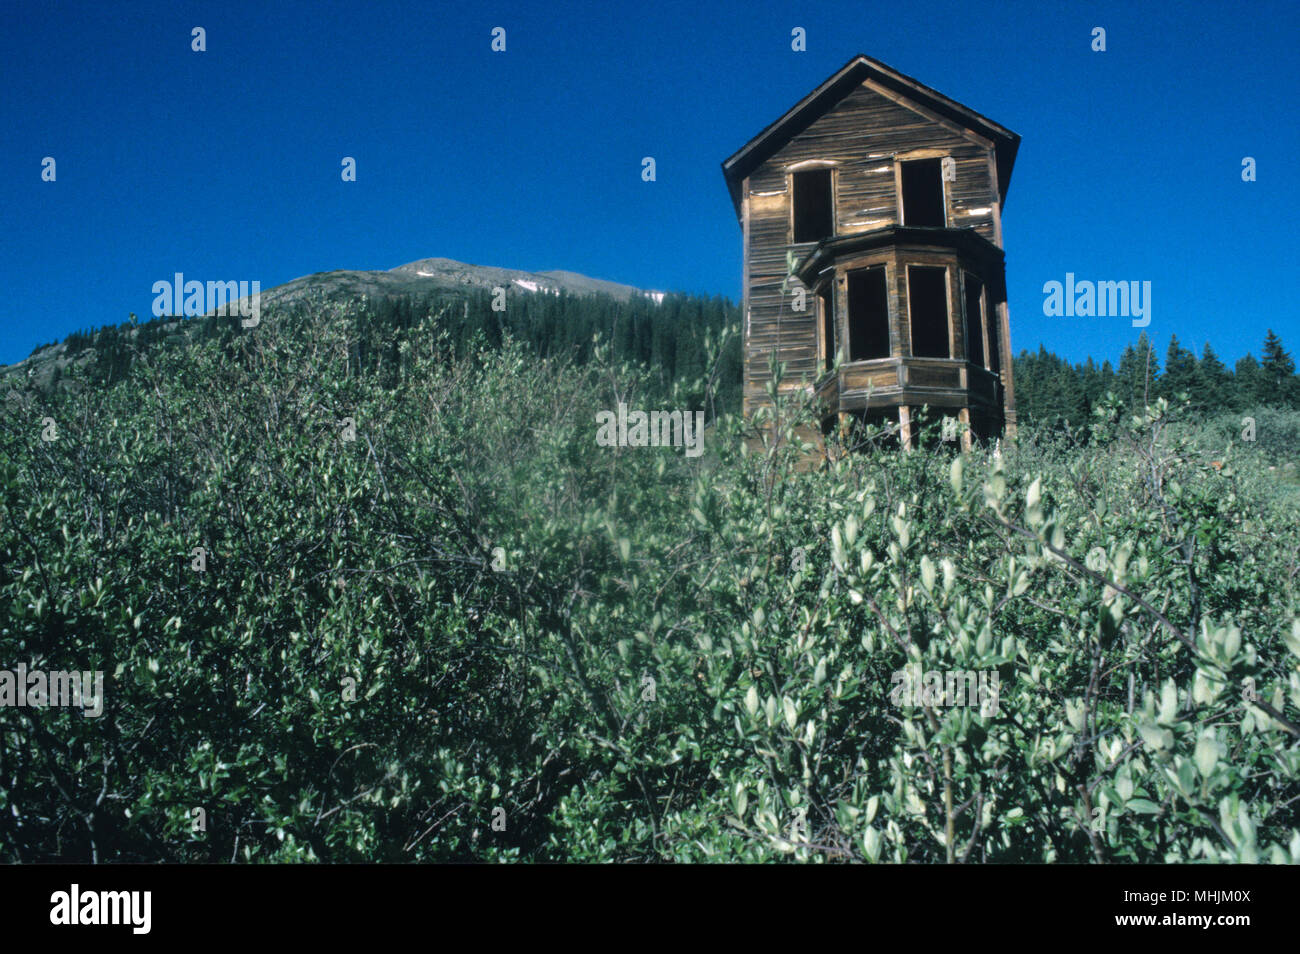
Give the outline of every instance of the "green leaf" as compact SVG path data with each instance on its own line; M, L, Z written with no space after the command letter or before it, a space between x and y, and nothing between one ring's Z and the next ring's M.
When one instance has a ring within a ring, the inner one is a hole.
M1026 504L1027 508L1033 508L1037 506L1041 498L1041 478L1035 478L1028 489L1026 496Z
M789 696L785 696L782 701L785 721L789 729L793 730L797 721L797 711L795 703Z
M1139 726L1139 732L1144 742L1153 749L1158 751L1173 745L1173 735L1169 730L1163 729L1153 723L1144 723Z
M880 857L882 839L879 831L872 827L868 827L863 836L863 846L866 857L873 863L878 862Z
M1170 725L1176 720L1178 700L1176 684L1171 677L1162 686L1159 712L1157 717L1159 724Z
M920 566L921 570L922 584L927 591L933 590L937 577L937 570L935 565L928 555L924 555L921 559Z
M1292 622L1289 633L1286 633L1283 638L1286 645L1291 652L1298 657L1300 657L1300 618L1296 618Z

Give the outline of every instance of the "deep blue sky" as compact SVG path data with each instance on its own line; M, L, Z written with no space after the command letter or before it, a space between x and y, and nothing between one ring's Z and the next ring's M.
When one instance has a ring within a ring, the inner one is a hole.
M1042 284L1072 271L1080 278L1153 281L1152 333L1162 352L1171 333L1198 351L1207 338L1228 363L1258 347L1269 326L1300 352L1294 231L1300 205L1299 6L1295 3L916 2L714 3L198 3L169 1L120 4L36 3L8 7L0 37L0 288L0 363L74 330L151 314L152 284L179 271L199 280L260 279L264 289L306 273L340 268L385 269L428 256L535 270L561 268L640 286L740 297L741 238L718 164L856 53L869 54L1020 133L1023 140L1004 215L1013 348L1045 346L1071 359L1115 357L1138 332L1124 318L1046 318ZM57 183L41 182L40 163L47 154L57 159ZM340 181L341 157L357 157L358 182ZM505 54L488 49L494 26L508 30ZM641 157L657 158L657 182L641 181ZM207 53L189 49L193 26L207 29ZM790 30L807 29L808 52L791 52ZM1107 53L1090 50L1092 27L1107 29ZM1258 182L1241 182L1241 159L1258 161Z

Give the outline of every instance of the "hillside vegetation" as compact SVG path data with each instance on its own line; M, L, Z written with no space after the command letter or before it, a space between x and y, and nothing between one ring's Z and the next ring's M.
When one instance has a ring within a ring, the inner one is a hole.
M1148 410L1101 398L1067 426L1025 427L1016 448L899 453L862 447L810 471L794 437L808 410L788 403L749 425L736 417L737 349L721 301L692 327L574 321L564 346L544 346L557 330L520 312L498 322L472 296L429 318L427 308L384 318L336 305L268 312L251 332L227 322L123 361L110 380L73 367L74 387L13 392L0 425L0 665L105 672L104 714L26 707L0 708L0 858L9 861L444 861L448 860L1026 862L1300 861L1300 502L1279 469L1294 461L1297 412L1284 407L1254 411L1259 439L1241 442L1239 412L1219 423L1157 395ZM597 446L595 413L618 406L707 411L703 456L673 448ZM890 692L904 667L998 674L997 707L895 704Z

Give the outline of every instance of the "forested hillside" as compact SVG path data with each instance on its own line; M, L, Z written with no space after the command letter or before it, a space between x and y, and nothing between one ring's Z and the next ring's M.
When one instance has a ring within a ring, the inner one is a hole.
M615 355L651 368L660 387L701 373L706 339L740 323L739 308L726 299L670 294L659 304L646 297L617 300L612 297L513 293L507 310L493 310L491 294L481 291L390 296L355 303L350 309L357 319L356 356L363 364L393 362L395 355L382 353L375 342L387 330L407 330L432 316L461 355L473 339L496 348L507 334L539 355L588 361L597 334L613 347ZM1270 330L1261 346L1261 360L1249 353L1227 368L1207 341L1198 357L1173 337L1162 359L1144 332L1120 354L1117 367L1108 359L1071 364L1040 345L1037 352L1022 350L1013 360L1018 419L1023 423L1082 427L1091 420L1093 409L1111 392L1126 409L1138 410L1162 396L1177 404L1184 398L1195 413L1223 416L1254 408L1300 409L1300 380L1292 357L1277 334ZM211 317L186 320L162 319L75 332L63 341L58 361L33 362L33 376L44 385L58 383L68 364L85 364L90 382L101 385L121 380L135 355L182 335L188 340L223 339L234 333L229 320ZM727 409L739 411L741 383L740 343L736 337L717 368L719 384L716 400ZM278 312L308 314L329 307L323 296L276 308ZM33 349L34 357L55 347L53 343Z
M1014 375L1018 412L1023 420L1042 423L1066 421L1079 425L1089 421L1092 410L1108 392L1113 392L1126 407L1138 409L1162 396L1174 402L1184 395L1195 412L1239 411L1263 406L1300 409L1300 383L1294 361L1277 334L1270 330L1261 346L1262 361L1249 354L1238 360L1230 371L1206 342L1199 357L1172 338L1163 360L1143 331L1137 341L1126 346L1116 369L1109 361L1072 364L1047 351L1041 344L1037 353L1022 351L1015 360Z
M467 291L381 297L353 302L347 306L350 341L349 368L354 372L391 367L397 359L395 335L423 323L444 335L458 357L474 343L496 349L507 335L540 356L571 358L582 365L590 358L597 335L612 347L618 357L649 367L659 387L668 388L673 381L698 376L703 369L708 342L738 320L736 307L724 298L668 294L659 303L645 296L619 300L607 295L540 294L514 290L497 309L490 291L473 289ZM184 342L228 343L240 330L229 317L202 317L183 320L164 318L77 331L60 343L51 343L34 349L29 368L15 366L10 372L45 388L60 384L70 365L84 368L84 381L99 388L123 380L135 359L159 346ZM734 338L717 369L719 384L716 399L730 407L740 405L740 345ZM274 315L305 317L333 314L335 305L320 294L273 306Z

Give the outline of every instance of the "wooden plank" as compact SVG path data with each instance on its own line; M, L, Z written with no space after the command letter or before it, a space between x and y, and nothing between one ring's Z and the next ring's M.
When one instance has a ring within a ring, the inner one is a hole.
M768 401L762 389L770 377L767 366L772 355L786 364L788 386L821 379L820 331L817 296L808 288L805 312L794 312L792 293L805 286L788 274L787 252L802 260L816 243L792 244L792 169L823 164L832 167L835 235L874 231L899 222L898 160L909 157L952 157L957 177L944 185L949 226L972 229L1000 247L1001 230L996 158L990 141L957 124L907 102L896 93L865 82L782 147L747 177L742 185L745 250L744 302L746 323L744 390L747 410ZM896 403L905 372L907 388L934 389L929 399L964 405L963 394L985 405L997 392L991 379L968 373L962 364L930 366L912 363L905 269L907 264L944 266L948 272L949 346L956 359L966 356L962 271L979 276L988 296L1004 283L999 261L968 261L969 252L903 245L875 250L837 264L840 270L833 285L838 342L847 340L847 292L843 269L885 264L892 356L909 360L908 368L845 369L833 395L842 405L849 392L894 389ZM983 328L999 320L1005 396L1011 400L1009 338L1003 291L1001 302L987 297Z
M961 390L960 370L956 367L946 368L938 368L917 366L909 362L906 365L906 384L908 388L933 388Z
M892 365L887 368L857 368L849 367L842 370L844 390L863 390L870 388L877 391L889 388L896 389L902 386L897 365Z

